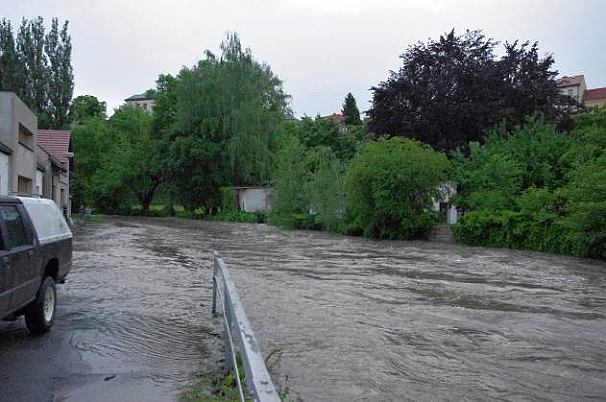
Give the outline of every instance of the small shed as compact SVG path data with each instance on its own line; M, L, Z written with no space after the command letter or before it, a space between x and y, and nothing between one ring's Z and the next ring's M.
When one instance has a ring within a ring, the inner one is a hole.
M254 212L269 212L271 208L269 197L272 190L272 186L248 186L244 187L233 187L238 204L240 210L251 213Z

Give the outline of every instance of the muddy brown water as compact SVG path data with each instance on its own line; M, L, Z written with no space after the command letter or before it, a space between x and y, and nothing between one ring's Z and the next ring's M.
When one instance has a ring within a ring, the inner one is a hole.
M378 241L310 231L284 231L270 226L167 219L111 218L100 224L90 223L78 232L75 243L74 268L68 283L60 291L59 331L65 331L69 347L76 350L87 374L76 381L64 380L57 385L58 400L91 400L129 394L136 400L174 399L195 373L212 371L221 357L220 321L210 319L211 250L219 249L229 267L264 354L278 350L282 356L271 368L276 385L288 391L288 400L301 401L502 400L606 400L606 263L520 251L485 249L421 242ZM115 387L107 387L104 376L115 374Z

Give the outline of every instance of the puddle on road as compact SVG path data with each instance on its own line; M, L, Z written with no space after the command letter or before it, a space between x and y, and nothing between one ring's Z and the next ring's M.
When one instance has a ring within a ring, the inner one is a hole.
M196 264L186 255L178 252L178 247L165 243L163 237L143 226L119 220L110 220L102 224L90 224L76 233L74 244L74 266L67 284L60 289L62 301L61 312L66 318L67 330L73 330L69 343L80 355L82 360L91 366L90 373L61 389L61 400L93 400L103 388L112 395L138 395L146 400L163 400L175 398L195 374L214 371L216 361L221 359L221 340L217 322L212 321L209 308L200 306L200 302L210 298L210 271L203 269L209 266L209 258L202 264Z

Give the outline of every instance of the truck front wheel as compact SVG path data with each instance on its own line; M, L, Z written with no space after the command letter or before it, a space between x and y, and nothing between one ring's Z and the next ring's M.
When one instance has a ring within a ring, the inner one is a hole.
M56 289L55 282L52 277L48 276L43 280L37 293L36 298L26 309L25 314L25 321L27 329L34 334L42 334L47 332L52 326L55 318L56 302Z

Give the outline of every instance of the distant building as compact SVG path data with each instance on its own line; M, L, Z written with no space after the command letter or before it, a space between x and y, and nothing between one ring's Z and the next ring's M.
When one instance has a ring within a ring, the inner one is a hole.
M336 124L338 124L339 128L339 133L344 134L347 132L347 127L345 123L345 117L341 114L333 113L333 114L326 116L321 116L321 119L334 122Z
M240 210L251 213L260 211L267 212L271 210L271 208L269 196L272 190L272 187L266 186L249 186L247 187L234 187L235 196Z
M584 105L587 107L606 107L606 86L601 88L589 89L584 92Z
M294 114L290 112L289 112L284 114L284 118L285 120L291 122L295 122L299 120L294 116Z
M150 97L145 94L136 94L124 100L126 104L133 105L137 106L146 111L151 112L155 104L154 99Z
M340 124L344 124L345 120L345 117L341 114L333 113L333 114L326 116L322 116L320 117L324 120L329 120L335 123Z
M584 75L578 75L569 77L565 76L556 81L558 89L562 95L568 96L575 100L579 104L583 105L588 108L606 106L606 87L590 89L587 88Z
M451 200L457 193L457 184L451 181L447 181L439 184L438 188L440 196L432 200L432 210L444 214L446 218L446 222L450 225L457 223L459 213L456 207L452 204Z
M556 81L557 86L561 94L568 96L575 100L579 104L583 104L583 99L584 93L586 89L586 84L585 80L584 75L579 75L570 77L565 76L561 78Z

